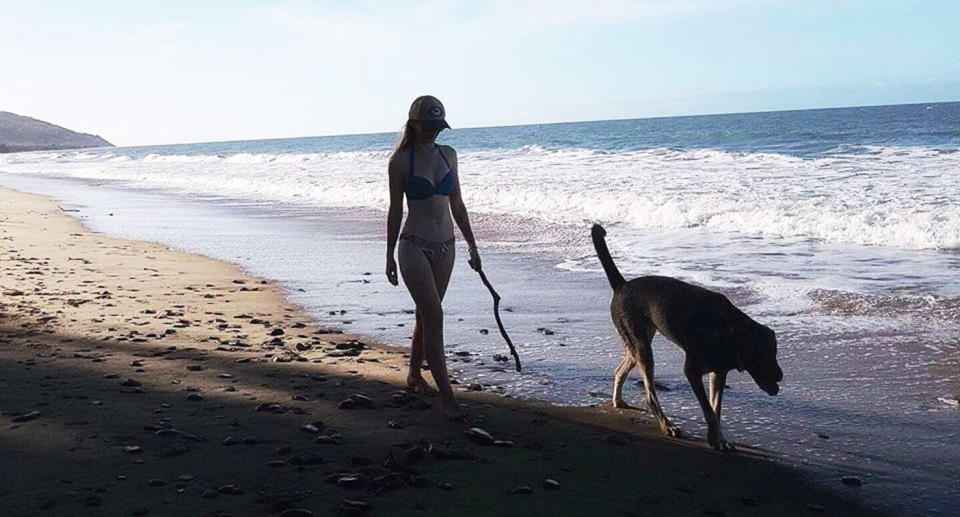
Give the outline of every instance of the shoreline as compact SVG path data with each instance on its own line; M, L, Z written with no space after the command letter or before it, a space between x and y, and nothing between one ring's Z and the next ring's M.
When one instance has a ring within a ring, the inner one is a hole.
M91 514L124 512L142 515L211 514L249 515L302 507L319 516L335 510L344 498L369 503L371 515L524 514L536 513L629 515L634 512L662 515L719 514L880 514L864 506L864 490L842 486L839 479L789 466L757 451L722 456L701 442L661 438L651 421L634 413L606 408L562 407L458 389L457 396L479 420L475 425L514 445L502 448L477 444L462 434L467 426L446 422L437 408L397 398L405 375L404 349L337 332L303 313L277 285L243 272L237 265L147 242L116 239L90 232L48 198L1 189L0 226L5 262L0 333L3 358L0 446L6 461L0 479L0 502L14 513ZM356 393L373 399L373 408L338 409L341 402L368 403ZM510 494L519 485L531 486L532 494ZM545 479L556 479L560 489L544 488Z

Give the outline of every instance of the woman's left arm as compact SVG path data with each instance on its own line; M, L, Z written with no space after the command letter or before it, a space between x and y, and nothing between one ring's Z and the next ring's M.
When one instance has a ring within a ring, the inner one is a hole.
M453 217L467 243L470 256L469 261L470 266L476 271L481 271L481 262L465 205L462 198L458 170L458 161L456 151L451 147L442 145L441 150L449 163L453 177L453 188L450 195L450 206Z

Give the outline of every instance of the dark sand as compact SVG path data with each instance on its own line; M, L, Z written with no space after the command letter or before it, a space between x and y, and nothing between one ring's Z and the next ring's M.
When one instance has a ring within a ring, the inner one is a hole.
M477 421L470 425L446 422L435 401L412 399L401 394L406 360L402 349L363 341L324 327L287 302L278 288L231 265L149 243L112 239L88 232L47 198L0 190L0 253L4 266L0 281L0 506L5 515L265 515L304 508L314 515L358 514L377 515L871 515L853 489L832 478L817 479L754 450L728 455L713 452L702 442L661 438L652 422L638 412L598 408L560 408L463 390L459 395ZM483 445L463 434L471 425L485 429L504 446ZM357 393L370 398L373 407L337 408ZM524 484L531 493L511 493Z

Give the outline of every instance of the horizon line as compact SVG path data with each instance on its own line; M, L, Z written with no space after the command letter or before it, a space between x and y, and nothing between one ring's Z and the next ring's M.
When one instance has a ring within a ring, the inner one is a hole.
M800 111L816 111L840 109L865 108L873 108L930 104L947 104L960 102L960 98L953 100L943 100L912 102L888 104L847 105L807 108L798 108L746 111L737 111L675 115L642 116L605 119L591 119L550 122L538 122L500 125L474 126L450 129L454 131L463 130L554 125L565 124L608 122L615 121L648 120L718 116L744 115L770 113L786 113ZM371 131L373 132L295 136L290 136L244 139L181 142L157 144L142 144L111 147L117 149L143 147L151 147L204 144L225 144L232 143L321 138L380 135L395 133L394 131Z

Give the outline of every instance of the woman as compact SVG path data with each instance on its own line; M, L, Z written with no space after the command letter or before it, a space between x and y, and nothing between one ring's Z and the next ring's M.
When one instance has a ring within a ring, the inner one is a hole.
M404 282L416 305L416 322L413 333L408 386L420 392L431 391L421 373L421 366L425 356L447 417L451 419L462 419L465 415L454 398L446 367L443 337L443 315L441 303L447 288L455 258L453 220L457 224L468 245L470 266L479 272L481 263L467 213L461 195L455 149L434 142L440 131L450 127L445 120L445 111L441 102L433 96L422 96L413 101L402 137L389 162L390 203L387 224L387 258L386 275L391 284L397 286L397 263L394 259L395 247ZM404 194L410 212L400 233Z

